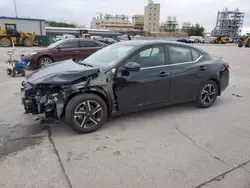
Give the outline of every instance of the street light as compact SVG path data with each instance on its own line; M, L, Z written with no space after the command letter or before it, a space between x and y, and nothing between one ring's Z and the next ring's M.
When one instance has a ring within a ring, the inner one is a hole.
M17 11L16 4L16 0L14 0L14 4L16 19L17 17Z

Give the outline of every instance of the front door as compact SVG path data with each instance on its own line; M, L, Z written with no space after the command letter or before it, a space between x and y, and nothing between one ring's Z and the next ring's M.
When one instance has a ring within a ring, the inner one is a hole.
M61 61L69 59L80 59L80 52L79 41L77 40L73 40L75 41L66 41L63 43L61 45L59 49L55 49L55 55L54 53L55 61Z
M164 102L168 102L169 94L169 89L170 83L168 71L166 65L166 56L165 49L164 45L158 45L156 46L152 46L142 50L129 59L127 62L135 62L141 65L141 69L136 72L130 71L126 71L122 70L122 65L118 70L117 75L115 79L115 94L117 98L118 102L118 107L120 110L124 110L146 106Z

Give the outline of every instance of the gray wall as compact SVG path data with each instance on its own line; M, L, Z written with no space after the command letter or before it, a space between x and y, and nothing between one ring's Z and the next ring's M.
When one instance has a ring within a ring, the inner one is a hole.
M5 28L5 24L15 24L17 25L17 29L20 33L21 31L25 32L29 32L30 33L35 32L36 35L46 35L45 26L45 21L34 20L30 20L12 19L6 19L0 18L0 25L3 30ZM41 28L40 26L41 24Z

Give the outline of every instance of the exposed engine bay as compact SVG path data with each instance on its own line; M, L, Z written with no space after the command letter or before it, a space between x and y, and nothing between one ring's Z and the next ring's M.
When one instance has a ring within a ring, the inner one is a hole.
M60 67L56 72L53 68L53 73L49 72L53 65L45 68L44 70L39 70L38 73L34 72L27 76L27 80L22 82L22 86L21 90L22 100L23 106L24 104L25 113L32 113L35 117L36 120L58 120L63 114L65 106L72 96L86 90L97 90L98 88L92 86L97 85L102 86L98 92L102 92L105 96L106 94L105 90L108 90L108 82L105 76L101 76L99 69L88 67L83 66L78 64L74 62L70 63L65 62L57 65L57 66L62 66L65 71L66 64L70 64L71 68L67 71L60 72ZM79 65L81 68L79 71Z

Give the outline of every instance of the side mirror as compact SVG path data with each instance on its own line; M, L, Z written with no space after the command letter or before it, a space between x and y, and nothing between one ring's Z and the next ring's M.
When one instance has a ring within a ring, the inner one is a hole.
M60 51L62 48L63 47L60 46L56 47L56 50Z
M139 71L141 67L140 64L139 64L135 62L129 62L125 64L124 69L124 70L131 71Z

